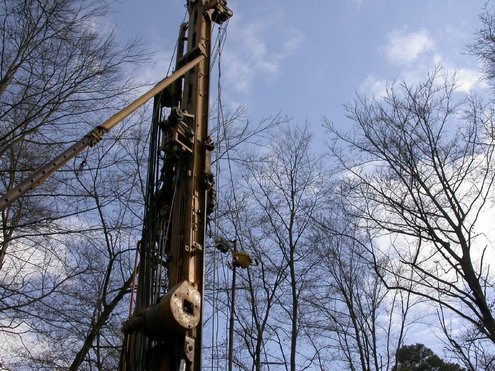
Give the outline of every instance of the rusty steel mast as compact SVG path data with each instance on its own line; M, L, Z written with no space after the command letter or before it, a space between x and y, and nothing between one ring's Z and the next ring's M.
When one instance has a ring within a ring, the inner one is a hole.
M214 182L211 170L211 151L213 147L208 131L209 79L212 23L222 24L233 15L225 1L215 0L209 1L191 0L187 2L189 21L181 26L179 34L176 70L200 56L205 57L179 80L156 96L154 101L148 177L148 184L143 232L139 248L140 252L136 291L136 306L130 319L124 323L123 329L126 334L126 341L121 368L128 370L164 370L197 371L201 369L202 310L204 279L204 257L206 220L214 205Z

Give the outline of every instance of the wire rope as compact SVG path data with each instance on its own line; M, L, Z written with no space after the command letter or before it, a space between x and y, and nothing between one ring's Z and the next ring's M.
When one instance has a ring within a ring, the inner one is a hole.
M161 294L164 270L162 268L163 263L162 260L165 249L163 245L167 243L168 233L170 225L171 216L169 214L166 221L164 238L158 246L157 255L158 266L155 275L155 281L156 285L154 294L153 301L157 301ZM166 76L170 75L175 57L178 52L179 38L177 38L175 44L167 69ZM155 169L155 179L157 186L156 191L160 188L160 170L157 165ZM159 104L156 109L160 111L153 113L160 116L159 120L160 122L163 116L162 108ZM175 192L176 184L174 184L174 193L169 213L171 213L173 208L173 201L175 198ZM186 7L181 24L183 24L186 20L188 12ZM158 133L158 138L155 144L151 144L157 146L161 141L161 133ZM158 152L155 160L158 166L160 162L160 156Z
M218 302L218 294L216 288L217 284L218 254L217 250L213 248L213 269L212 312L211 350L211 370L218 369L218 360L216 366L214 361L218 359L218 348L217 344L218 334L218 324L219 317L217 308ZM221 58L218 58L217 95L217 118L216 135L217 133L216 160L220 152L219 132L220 128L220 118L219 114L220 96L221 92L218 88L221 83L221 69L220 62ZM220 161L215 161L215 177L216 175L215 191L218 196L219 193L219 184L221 173ZM215 222L213 235L217 237L219 228L218 223L218 209L216 206L214 217ZM215 45L217 49L213 54L220 53L220 47L219 43L220 39L221 28L219 28L215 42ZM211 69L215 64L215 57L211 64Z
M221 175L221 165L219 159L222 152L221 133L222 127L225 123L222 104L222 87L221 83L222 75L221 63L223 50L227 34L228 24L228 20L224 25L218 28L217 36L214 44L214 48L211 66L211 70L217 65L217 104L216 137L217 146L216 147L215 170L216 179L215 188L217 194L219 194ZM219 277L219 266L224 272L225 264L219 264L218 257L220 253L215 249L213 251L213 277L212 306L212 320L211 343L211 370L218 370L220 359L218 342L220 329L220 312L218 309L218 304L220 300L217 288L220 284ZM219 233L219 217L218 208L215 208L214 221L215 219L213 235L218 237Z
M219 41L218 62L218 83L217 87L218 101L217 100L218 108L217 116L220 124L221 122L221 128L219 125L217 135L220 136L220 130L223 129L222 136L225 142L225 151L228 167L228 178L231 186L234 203L235 216L233 221L234 227L234 233L236 242L239 242L240 247L242 248L242 241L238 241L236 237L240 235L238 199L235 192L235 188L232 164L229 148L229 138L223 110L222 97L221 74L222 74L220 61L223 47L226 37L226 32ZM226 270L226 264L221 264L224 282L228 282ZM233 304L233 300L227 300L228 306L227 305L228 312L230 312L230 308ZM227 334L229 330L229 322L225 320L225 334ZM228 357L225 357L225 367L228 368ZM218 343L215 343L217 347Z

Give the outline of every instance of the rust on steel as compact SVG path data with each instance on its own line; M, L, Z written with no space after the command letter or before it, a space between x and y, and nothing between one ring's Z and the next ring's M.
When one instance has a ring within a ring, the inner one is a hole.
M202 308L204 296L204 265L207 218L214 204L214 183L211 164L212 141L208 134L208 120L211 37L212 23L223 23L233 15L224 0L192 1L187 2L189 21L180 27L177 52L176 69L201 55L205 56L194 69L189 70L179 82L171 86L156 97L152 121L152 130L157 130L150 141L150 155L146 204L142 237L135 309L123 326L127 351L122 355L121 370L201 371L202 331Z

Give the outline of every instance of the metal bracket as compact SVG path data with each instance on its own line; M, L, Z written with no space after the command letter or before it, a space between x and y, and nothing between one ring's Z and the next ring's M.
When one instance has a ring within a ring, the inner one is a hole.
M162 123L161 127L164 133L161 149L168 153L179 155L193 152L194 136L194 122L195 116L176 107L174 107L168 119Z
M205 13L212 10L211 15L211 20L216 23L221 24L223 23L233 16L233 12L229 9L225 0L202 0L202 4L204 8Z
M192 246L187 245L185 246L185 250L189 253L193 255L197 255L201 253L203 250L203 249L202 245L197 242L193 242Z
M194 361L194 357L195 341L194 339L188 336L185 336L184 345L184 352L189 362L193 362Z
M97 126L88 133L85 137L88 141L88 145L91 147L95 146L102 138L104 134L108 132L108 129L107 129L102 126Z

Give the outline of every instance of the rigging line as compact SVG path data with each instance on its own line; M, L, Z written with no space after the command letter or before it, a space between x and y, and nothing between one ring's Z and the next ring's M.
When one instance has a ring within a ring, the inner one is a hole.
M229 178L231 184L232 194L234 201L234 219L233 219L235 239L237 243L237 237L239 234L238 219L239 221L238 208L238 204L235 190L235 186L233 178L232 162L231 160L230 153L227 148L225 152L227 159ZM224 282L228 282L225 266L224 264L223 268ZM227 335L229 329L229 322L225 320L225 330ZM228 301L228 307L229 313L233 301L231 297ZM228 138L224 133L227 147L228 149L229 140ZM226 366L228 367L228 359L225 359ZM230 295L234 294L230 291ZM224 132L225 130L225 124L224 126Z
M160 154L159 149L155 154L153 161L155 163L153 164L155 176L155 192L159 189L161 183L163 182L160 177ZM155 301L160 295L160 291L162 287L161 281L163 272L162 271L162 264L159 265L155 271L155 284L153 296L156 296ZM169 63L167 70L166 76L170 75L175 57L178 52L179 39L180 33L176 40L172 55L171 55ZM158 121L159 123L164 115L163 109L158 105L153 108L157 110L152 113L158 116ZM186 8L181 24L185 23L188 13L187 8ZM160 244L156 252L159 257L163 251L163 248ZM161 133L159 131L157 135L156 143L160 143ZM166 226L167 232L169 228L169 222ZM162 91L158 95L161 100ZM154 144L155 146L158 144Z
M212 71L214 67L218 57L223 49L226 37L226 35L228 27L230 20L227 20L221 27L220 25L218 31L214 44L214 49L212 53L212 57L210 65L210 72ZM214 27L216 26L215 24Z
M218 49L218 43L219 35L221 28L221 26L219 26L219 29L216 35L215 40L212 44L213 48L210 53L211 58L210 63L210 71L211 73L215 65L217 49ZM215 24L213 24L212 33L213 34L217 25Z
M215 50L213 60L211 64L211 70L215 65L215 61L217 61L218 74L217 81L217 120L216 133L217 139L215 173L217 181L215 183L215 189L217 196L219 193L219 187L221 172L220 161L218 161L221 151L220 133L223 116L221 107L222 103L221 94L221 57L227 30L228 23L223 27L219 27L215 43ZM218 343L219 331L219 311L217 310L219 299L219 293L215 288L219 285L218 276L218 256L219 252L213 248L213 279L212 302L212 321L211 344L211 370L219 369ZM214 223L214 236L218 236L219 232L219 228L218 217L219 217L218 208L215 208Z
M136 251L135 255L134 266L132 276L132 284L130 294L129 314L128 316L129 320L132 316L132 312L134 303L134 291L136 287L136 280L138 264L138 258L141 241L136 242Z
M175 45L174 50L170 59L169 65L167 71L167 76L169 75L172 67L172 64L175 58L175 56L178 50L179 38L177 38ZM185 21L187 17L188 12L186 8L181 24L185 23Z
M154 103L154 109L152 122L155 124L153 129L154 133L153 142L151 145L153 146L153 150L152 165L150 162L149 166L152 166L154 179L153 182L153 192L150 199L150 203L148 203L148 208L152 208L152 221L150 221L151 228L149 234L148 248L152 250L152 254L158 257L159 250L158 252L159 246L156 246L156 242L152 236L153 236L157 227L157 218L156 214L157 210L156 203L154 200L155 195L159 189L160 179L160 151L159 147L161 132L157 124L162 120L162 111L159 104ZM155 267L155 263L152 263L152 273L154 277L150 295L151 303L155 303L160 292L160 282L157 278L158 271L158 267Z
M177 37L173 51L171 56L170 59L165 76L169 76L172 69L172 66L176 55L178 50L179 41L179 37ZM188 13L186 8L181 24L185 23ZM156 95L160 95L160 98L163 91L161 91L161 92Z
M218 333L218 323L217 325L218 317L217 311L218 295L215 289L217 282L217 257L218 253L216 249L213 249L213 274L212 305L212 320L211 343L211 369L213 370L218 369L218 363L215 368L215 361L218 349L217 345ZM218 161L216 161L215 168L215 174L216 178L215 187L215 191L217 195L219 191L220 165ZM215 207L214 216L214 230L213 235L218 236L218 207ZM217 137L216 156L217 158L220 152L219 147L218 135L220 124L220 120L218 114L218 107L217 110ZM215 46L219 39L220 29L219 29L215 43ZM217 85L220 85L220 74L218 77ZM218 97L218 90L217 93L217 105L219 104ZM214 65L214 60L211 65L212 69ZM220 66L218 66L219 70Z
M144 217L143 236L144 243L143 244L143 256L145 261L140 263L145 265L146 269L144 270L145 280L152 280L146 283L146 291L143 290L143 299L149 304L153 303L160 290L158 282L152 278L156 278L157 270L149 259L148 254L157 254L156 243L152 236L156 227L156 219L155 215L156 207L153 198L159 188L160 178L160 155L159 146L161 134L157 123L161 121L163 113L158 103L156 97L153 103L151 122L155 124L149 126L149 141L148 164L148 171L146 183L146 196Z
M219 62L219 77L217 89L218 89L218 117L222 124L223 132L222 136L225 141L225 152L227 159L229 178L231 185L231 189L235 190L234 178L233 176L232 161L229 150L229 141L221 97L222 88L221 83L221 65ZM234 229L236 240L240 233L239 219L240 221L238 203L235 191L233 191L234 207L235 212L234 223ZM219 45L218 59L221 60L222 51L226 36L226 32L223 36L221 48ZM226 264L222 264L222 269L224 282L228 282L226 271ZM228 321L225 321L225 333L228 333L229 327ZM232 301L228 299L229 307L229 313L230 311L230 305L232 305ZM242 241L235 241L240 243L239 244L242 249ZM227 368L228 359L225 359ZM217 135L221 135L219 131Z
M153 154L148 160L148 166L152 167L154 175L154 183L153 188L155 193L159 188L161 183L160 174L160 150L156 151L156 146L160 143L161 133L157 131L151 140L153 142L151 146L155 147ZM162 272L162 264L160 263L154 273L155 279L155 285L152 289L152 297L154 302L160 296ZM176 55L178 51L179 40L180 34L176 40L173 52L170 58L169 64L167 69L166 76L169 76ZM158 117L157 122L161 122L163 115L162 108L157 104L153 109L152 117ZM161 258L161 255L163 247L159 245L156 252L157 256ZM185 22L188 12L186 7L181 25ZM161 100L162 91L157 94ZM150 132L155 131L150 126ZM168 232L169 225L167 223L166 228ZM155 219L152 225L155 225L156 221Z
M168 214L166 220L161 222L165 222L165 228L160 228L161 231L165 232L161 234L160 239L158 257L160 260L158 266L159 266L157 274L157 282L162 282L163 278L162 275L164 271L167 273L163 268L163 262L161 259L165 256L165 252L166 246L169 241L169 234L172 217L172 212L174 208L176 197L178 185L178 181L179 177L176 177L174 181L172 197ZM155 298L155 303L160 297L160 293L158 290L158 294ZM179 163L178 167L177 172L180 172L181 167ZM167 289L171 289L168 286Z
M211 337L211 356L210 358L212 370L218 369L218 351L219 325L219 314L217 309L219 300L219 296L218 292L215 288L219 286L218 279L218 258L219 252L215 249L213 249L212 258L212 276L213 289L212 292L212 314ZM224 35L226 31L225 28L219 27L217 33L214 45L213 58L212 57L213 63L210 64L210 73L215 66L215 61L218 61L218 68L221 72L221 53L223 46ZM216 142L216 158L221 153L219 136L221 119L217 113ZM216 194L219 194L219 182L221 170L220 163L216 160L215 169L215 175L217 180L215 183L215 188ZM218 236L219 232L218 221L218 208L215 208L214 221L211 235ZM221 106L221 89L217 89L217 105ZM221 73L219 73L218 76L217 85L220 86ZM217 367L215 367L215 359L217 363Z

